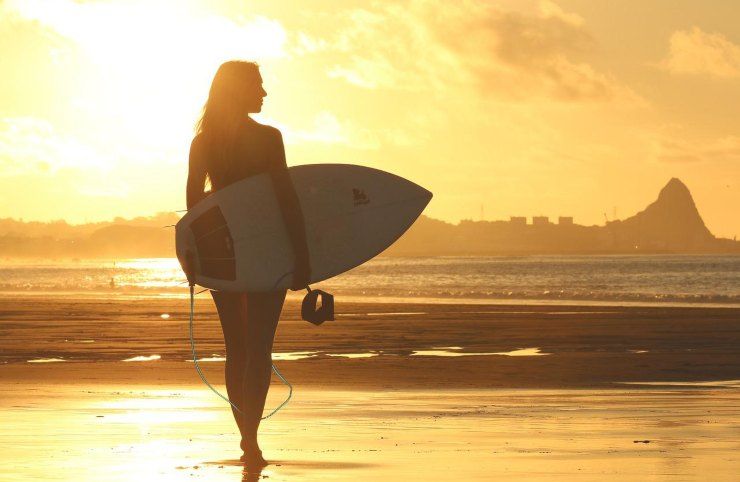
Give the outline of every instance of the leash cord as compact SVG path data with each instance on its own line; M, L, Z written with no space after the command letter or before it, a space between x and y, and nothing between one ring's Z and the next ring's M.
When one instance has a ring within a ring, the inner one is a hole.
M195 344L193 333L194 309L194 286L189 286L190 296L190 306L189 331L192 357L198 374L201 379L214 393L227 402L239 413L245 415L240 409L226 397L217 391L207 380L201 370L196 353ZM267 415L261 417L261 421L270 418L286 405L292 397L293 387L287 380L278 370L276 366L272 363L272 370L288 388L289 392L287 398L276 408ZM246 366L244 373L246 377Z

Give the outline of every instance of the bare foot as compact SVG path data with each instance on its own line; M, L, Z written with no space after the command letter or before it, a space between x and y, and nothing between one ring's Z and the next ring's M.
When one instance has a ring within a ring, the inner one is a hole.
M269 464L263 457L261 450L257 450L255 451L245 451L241 457L240 456L240 461L244 462L249 468L263 467Z

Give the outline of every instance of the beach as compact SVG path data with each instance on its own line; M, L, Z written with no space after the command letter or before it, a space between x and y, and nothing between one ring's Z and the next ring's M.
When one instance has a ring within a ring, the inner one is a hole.
M0 85L0 482L170 482L201 481L330 482L740 482L740 115L740 1L513 0L446 2L336 1L0 0L2 74ZM318 326L302 319L302 301L319 292L332 295L334 318ZM251 301L216 295L227 332L230 359L211 290L250 294ZM274 290L289 290L280 311Z
M188 304L186 299L13 295L0 296L0 422L4 428L0 439L2 480L349 480L736 480L740 439L740 308L458 303L337 301L336 320L317 327L299 319L298 298L287 299L274 346L274 362L295 389L291 402L261 427L264 456L274 462L259 473L245 472L238 462L238 434L227 404L201 383L190 357ZM202 369L210 382L223 394L223 340L212 300L206 293L197 298L194 331ZM287 396L287 388L275 376L266 406L275 407Z

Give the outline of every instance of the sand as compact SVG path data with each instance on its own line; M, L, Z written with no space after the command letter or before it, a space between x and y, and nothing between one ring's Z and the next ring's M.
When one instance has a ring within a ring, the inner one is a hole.
M283 360L276 363L295 388L293 401L265 424L261 436L265 456L275 462L260 473L241 474L236 428L224 402L202 385L189 359L187 303L182 300L0 297L0 480L210 480L354 480L737 480L740 429L740 354L740 310L726 308L606 307L337 302L337 320L318 327L299 320L294 298L287 303L274 348ZM224 355L220 328L209 298L198 299L196 325L199 354L216 359ZM223 361L202 363L209 380L223 392ZM272 387L267 406L276 406L287 392L277 381ZM65 361L28 363L52 358Z

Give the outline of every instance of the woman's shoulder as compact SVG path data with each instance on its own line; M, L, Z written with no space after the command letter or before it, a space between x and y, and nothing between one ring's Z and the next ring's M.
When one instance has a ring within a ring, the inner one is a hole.
M281 133L279 129L273 126L268 125L260 123L250 117L247 117L247 126L253 129L268 138L274 138L281 137Z
M191 158L196 157L203 157L207 154L208 150L208 142L206 136L202 133L197 133L193 138L191 142L190 149L190 154Z
M191 142L191 150L200 150L205 149L208 143L207 138L202 132L198 132L193 138Z

